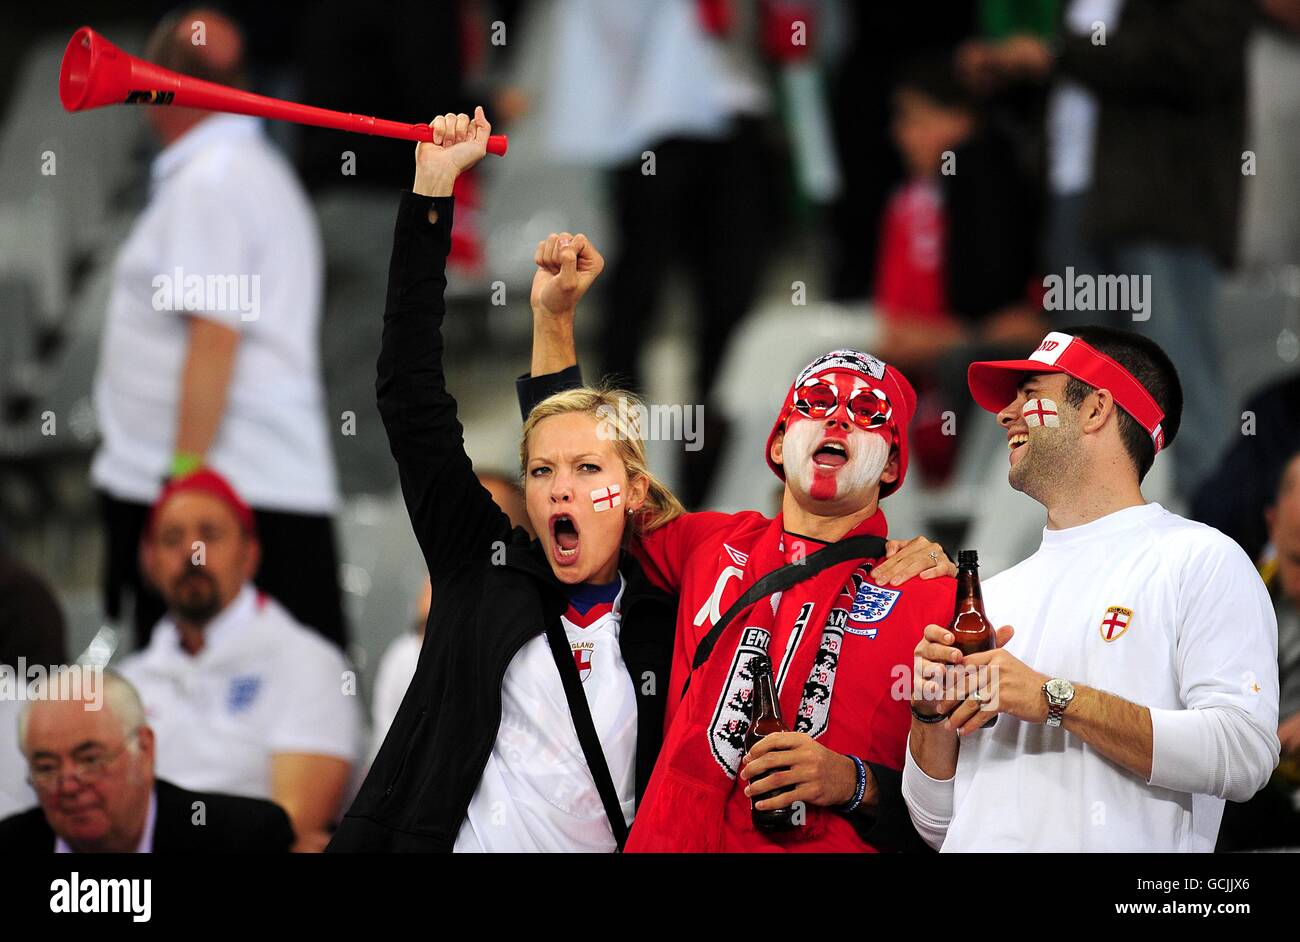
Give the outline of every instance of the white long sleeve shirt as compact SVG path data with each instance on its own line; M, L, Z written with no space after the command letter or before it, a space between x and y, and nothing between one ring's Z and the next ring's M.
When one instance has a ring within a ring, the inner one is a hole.
M1245 800L1265 784L1279 760L1277 626L1267 592L1245 552L1217 530L1182 518L1153 503L1123 510L1076 528L1044 531L1042 546L1032 557L983 583L986 612L994 624L1015 627L1006 650L1039 672L1104 691L1150 709L1153 731L1152 775L1148 781L1116 764L1064 729L1020 721L1008 715L961 742L955 777L940 782L924 774L908 751L902 790L918 830L931 846L950 851L1213 851L1226 799Z

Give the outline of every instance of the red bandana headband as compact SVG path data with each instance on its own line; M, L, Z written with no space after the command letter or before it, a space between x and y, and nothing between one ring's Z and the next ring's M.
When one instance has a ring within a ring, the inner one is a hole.
M1132 374L1113 359L1097 350L1078 337L1059 332L1050 332L1028 359L1009 361L984 361L972 363L968 371L968 383L973 397L982 408L997 414L1016 398L1019 384L1024 373L1063 373L1097 388L1105 388L1111 392L1117 404L1148 432L1157 453L1164 447L1163 411L1148 391Z
M144 535L147 539L152 537L157 518L162 508L173 496L188 492L202 492L215 497L228 506L245 532L253 536L257 533L255 514L225 478L211 469L202 468L167 483L151 507L147 518Z

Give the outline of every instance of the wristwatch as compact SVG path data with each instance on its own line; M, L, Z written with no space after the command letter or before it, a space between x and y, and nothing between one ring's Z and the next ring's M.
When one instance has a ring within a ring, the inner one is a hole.
M1061 678L1052 678L1041 687L1048 701L1048 716L1045 724L1050 727L1060 727L1066 709L1071 702L1075 694L1075 689L1069 681Z

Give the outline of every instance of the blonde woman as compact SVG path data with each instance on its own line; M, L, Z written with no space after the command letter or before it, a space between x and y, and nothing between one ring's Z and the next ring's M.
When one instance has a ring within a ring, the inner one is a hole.
M681 513L681 507L647 470L642 439L619 425L618 405L628 393L586 388L567 391L538 404L525 424L521 447L527 517L540 537L535 542L510 522L478 481L465 453L455 398L446 390L440 325L445 313L445 259L450 246L455 178L483 158L490 127L480 107L474 115L446 115L433 120L434 142L417 146L415 186L402 197L395 234L378 372L378 404L399 470L401 487L433 584L433 603L415 676L360 792L329 847L333 851L614 851L621 845L663 738L665 681L671 667L675 601L651 584L625 546L634 534L652 530ZM599 266L578 267L571 249L557 271L540 268L535 291L577 300L599 273Z

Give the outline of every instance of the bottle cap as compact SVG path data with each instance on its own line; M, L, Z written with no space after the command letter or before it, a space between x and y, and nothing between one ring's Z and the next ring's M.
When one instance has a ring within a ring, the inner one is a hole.
M960 550L958 553L958 567L973 567L978 568L978 555L976 550Z

